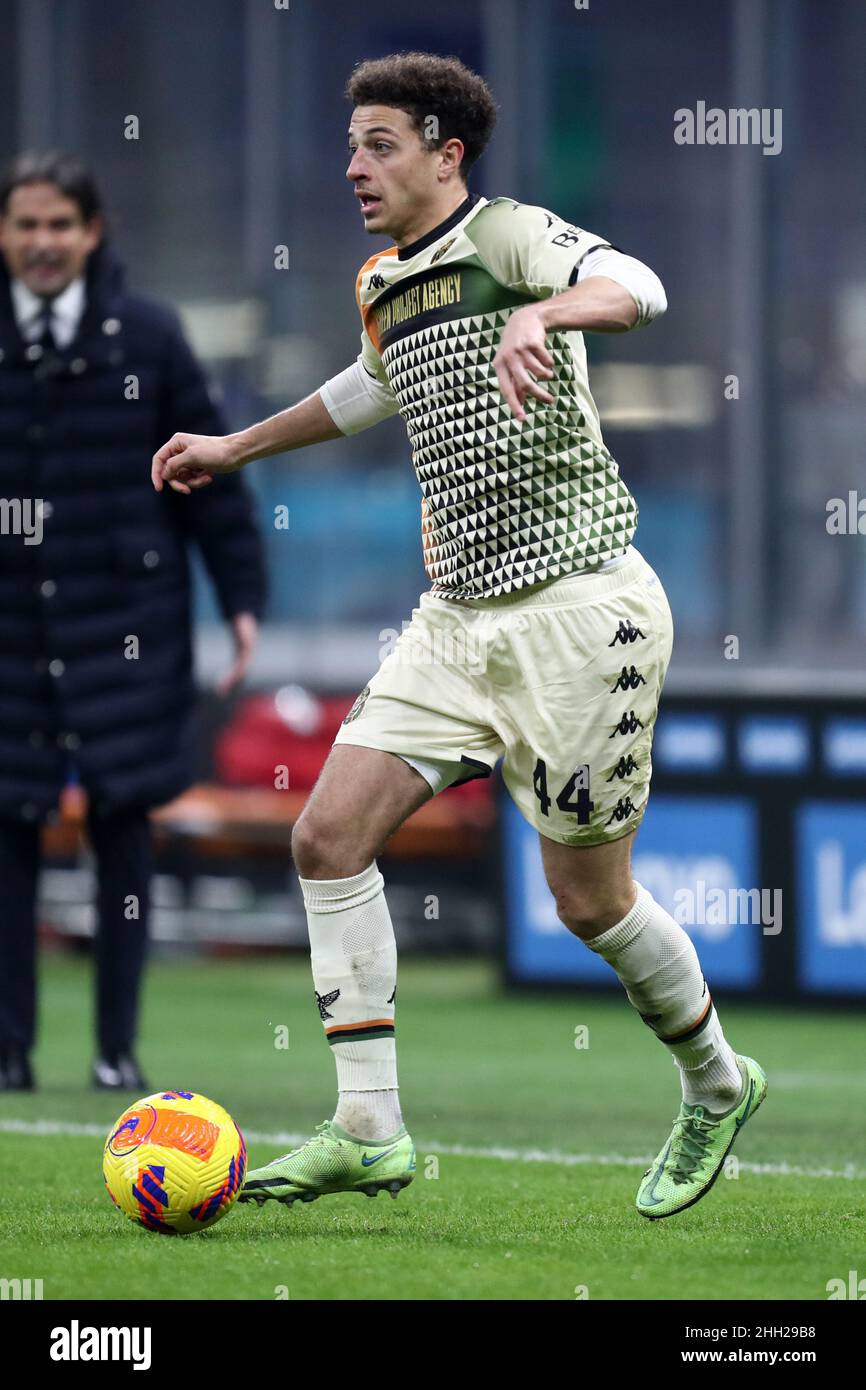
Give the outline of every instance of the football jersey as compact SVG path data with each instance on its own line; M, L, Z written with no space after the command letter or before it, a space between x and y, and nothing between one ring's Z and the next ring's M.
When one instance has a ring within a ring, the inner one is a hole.
M393 393L407 427L422 498L421 526L424 564L434 595L456 598L489 598L599 565L623 554L636 530L637 507L603 441L589 383L583 334L575 330L552 330L545 341L554 361L554 378L541 382L556 398L552 405L526 395L524 423L515 418L502 393L492 364L509 314L522 305L562 292L575 283L583 256L610 243L536 206L470 195L451 217L409 247L384 249L371 256L358 273L356 291L363 326L360 359L366 369Z

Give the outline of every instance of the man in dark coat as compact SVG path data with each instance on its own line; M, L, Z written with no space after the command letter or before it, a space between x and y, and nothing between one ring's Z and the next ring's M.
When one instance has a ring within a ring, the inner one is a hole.
M198 545L234 639L236 661L221 687L224 692L241 679L251 657L265 594L263 551L249 492L238 476L203 494L194 509L169 489L158 495L150 485L149 462L156 447L175 430L222 434L226 428L172 310L127 291L122 269L106 246L98 192L88 172L70 155L21 155L0 183L0 875L5 903L0 919L0 1089L32 1089L30 1054L35 1034L35 914L40 824L54 814L63 785L73 776L88 792L88 830L98 869L95 1085L122 1088L145 1087L133 1052L140 985L146 950L151 855L148 810L180 794L191 782L195 696L192 670L190 544Z

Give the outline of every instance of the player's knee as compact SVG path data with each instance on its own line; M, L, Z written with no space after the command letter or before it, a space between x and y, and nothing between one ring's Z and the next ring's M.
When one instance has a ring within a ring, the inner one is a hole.
M629 912L634 900L634 889L589 888L582 886L569 885L554 891L557 914L565 926L574 934L583 939L591 938L619 923Z
M292 857L296 868L301 877L309 878L318 877L338 877L344 875L328 872L333 866L335 855L335 848L332 835L313 817L305 813L296 823L292 830L291 843Z
M292 830L291 845L292 858L298 873L302 878L336 879L355 875L365 869L376 855L367 848L356 832L353 837L342 834L339 826L325 824L318 817L304 812Z

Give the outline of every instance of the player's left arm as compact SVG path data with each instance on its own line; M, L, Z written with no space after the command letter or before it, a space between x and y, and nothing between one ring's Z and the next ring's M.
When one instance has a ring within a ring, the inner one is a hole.
M492 242L490 259L505 282L535 297L536 301L512 312L504 329L494 363L501 390L517 418L524 420L523 402L528 394L549 405L554 397L540 383L553 377L554 359L545 342L551 331L623 332L648 323L666 311L667 300L659 277L641 261L625 254L593 234L567 224L544 209L515 204L507 234Z
M555 399L540 383L553 377L554 359L546 345L547 333L556 330L570 331L624 332L650 322L666 311L667 301L661 282L649 266L610 247L592 251L580 267L577 283L571 288L514 311L506 324L494 363L500 387L516 419L525 420L524 400L528 394L548 405Z
M660 281L648 267L611 249L592 254L608 258L604 273L595 270L568 290L514 311L505 327L494 362L500 387L513 413L521 420L525 419L523 403L528 393L548 405L555 399L539 382L553 378L554 359L546 345L546 335L553 330L624 332L649 322L666 310L666 298ZM616 262L631 262L623 274ZM626 288L623 279L628 279L631 288Z

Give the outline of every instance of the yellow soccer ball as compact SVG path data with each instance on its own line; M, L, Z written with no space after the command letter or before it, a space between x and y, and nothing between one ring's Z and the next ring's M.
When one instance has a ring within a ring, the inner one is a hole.
M103 1173L108 1192L115 1205L130 1219L149 1230L165 1234L187 1234L205 1229L221 1219L235 1202L243 1182L246 1165L246 1145L239 1128L224 1108L207 1098L189 1092L170 1090L147 1096L127 1109L112 1128L104 1146Z

